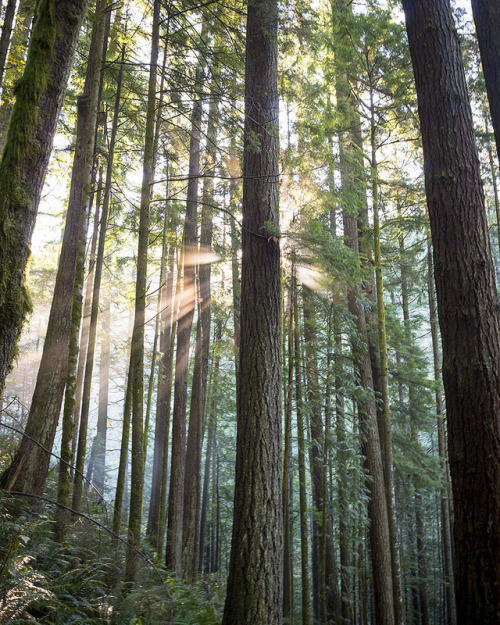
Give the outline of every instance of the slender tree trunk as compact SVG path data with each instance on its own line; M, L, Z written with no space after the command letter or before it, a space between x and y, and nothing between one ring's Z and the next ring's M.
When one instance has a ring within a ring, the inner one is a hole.
M380 386L382 405L379 414L379 426L383 456L385 484L389 521L389 530L390 534L395 620L397 625L404 625L405 619L403 600L403 588L401 572L398 526L396 512L396 498L394 480L394 469L388 371L388 357L385 312L380 230L378 179L378 172L374 99L373 89L370 88L370 127L372 199L374 224L373 229L373 243L375 274L377 317Z
M313 292L308 287L303 286L304 341L306 358L305 362L308 386L308 401L310 409L311 451L311 468L313 499L316 514L314 524L318 533L319 561L319 586L322 624L338 619L340 608L338 590L338 576L336 568L336 559L333 544L333 527L330 515L329 506L328 488L325 482L325 448L326 442L325 429L322 419L316 348L317 339L316 332L316 324Z
M100 212L102 204L102 168L100 166L96 197L96 208L88 267L81 326L80 341L78 353L78 363L76 375L76 383L73 415L66 420L63 413L63 433L66 427L71 430L72 434L71 445L71 457L75 456L78 439L78 434L80 419L84 376L89 334L95 264L100 220Z
M234 517L230 565L223 625L280 625L282 616L282 512L281 405L280 248L274 229L279 227L278 188L278 149L277 37L278 9L276 0L256 0L248 4L246 50L243 212L240 373L237 401L238 425Z
M472 118L458 38L449 0L403 0L407 28L419 104L419 115L423 141L426 190L432 235L438 311L443 347L443 378L446 397L450 466L453 488L456 571L457 622L461 625L493 625L500 621L500 453L500 330L499 309L486 220L483 191Z
M168 466L168 447L170 419L170 410L172 383L173 355L173 311L174 259L175 249L171 245L168 252L168 271L166 281L162 291L162 325L160 339L160 351L162 355L159 365L158 376L155 437L154 446L152 484L147 533L153 545L157 547L159 554L163 551L163 537L165 521L164 516L166 505L166 486Z
M130 507L128 530L128 541L130 545L127 549L125 567L125 581L132 582L138 573L140 557L136 550L140 547L144 478L143 413L144 391L144 330L146 303L148 244L150 220L150 206L154 173L155 156L154 151L154 136L156 113L157 69L159 44L160 0L155 0L153 7L153 19L151 41L150 65L144 148L143 177L141 191L137 263L135 314L131 345L131 369L130 373L132 380L132 425L131 474Z
M104 496L106 457L107 428L108 416L109 388L109 378L110 368L109 364L111 337L111 300L108 292L103 302L103 309L100 363L97 430L94 442L94 477L93 479L96 489Z
M4 15L0 39L0 87L3 83L3 81L8 50L11 39L13 23L16 9L16 0L8 0Z
M283 491L282 495L283 517L283 619L288 624L293 624L293 569L292 542L293 526L291 522L291 513L292 473L290 468L292 447L292 410L293 388L293 304L294 286L292 281L288 289L288 350L285 354L285 339L283 339L283 362L287 357L288 365L288 372L286 385L284 389L285 400L284 405L284 444L283 467ZM292 276L294 272L292 259Z
M294 357L297 434L299 490L300 543L301 547L301 580L302 602L302 625L310 625L311 609L309 564L308 545L308 519L307 500L306 467L305 436L306 426L304 422L302 384L302 363L299 330L299 316L297 290L297 285L295 281L294 286L293 308L294 328Z
M367 349L367 332L364 308L361 303L359 287L353 285L348 292L348 308L355 321L358 337L353 342L354 361L359 385L365 392L365 396L358 404L361 433L363 437L362 452L365 458L365 464L369 477L367 488L369 496L368 511L370 523L370 548L373 574L375 621L377 625L395 625L389 526L389 523L381 449L373 389L373 383L370 359ZM342 197L352 199L356 193L351 187L353 175L350 165L346 162L348 154L345 139L341 136L341 159ZM347 246L359 254L357 214L351 215L344 209L344 234Z
M122 426L122 432L119 461L118 471L114 502L114 506L112 528L114 534L119 535L124 514L124 497L130 436L131 417L132 409L132 381L131 374L130 357L128 358L129 364L127 369L126 388L124 402ZM118 547L118 541L115 546Z
M120 57L121 61L117 78L113 117L107 159L106 176L104 188L103 206L101 220L101 227L95 272L92 298L87 289L87 299L92 302L89 312L88 330L86 333L82 328L82 341L85 336L88 342L83 353L86 354L95 341L95 334L98 312L100 287L102 276L107 225L110 207L114 157L118 127L120 108L123 73L126 45L123 44ZM107 420L107 389L109 374L109 363L104 359L101 351L100 387L97 434L92 449L91 463L95 457L96 467L96 475L95 480L97 489L101 492L104 484L104 480ZM105 329L109 338L101 343L101 350L104 349L104 357L109 359L110 303L108 302L104 309L106 313ZM85 408L86 413L89 409L90 385L92 370L92 366L83 366L84 374L90 374L88 378L82 375L87 381L86 392L84 396ZM94 322L94 337L90 334ZM122 16L118 15L116 19L120 20ZM79 407L75 406L75 414ZM78 498L74 505L79 504ZM75 479L75 492L77 483ZM81 383L82 393L84 389Z
M18 81L22 76L25 65L25 60L29 37L35 9L35 4L34 0L19 0L14 28L10 38L10 46L5 50L8 54L2 67L1 83L2 93L0 112L0 153L2 152L5 142L8 125L15 97L14 90Z
M215 94L217 76L214 75L211 90L211 97L207 130L207 153L206 174L202 202L202 211L200 235L200 252L198 268L199 282L199 312L190 411L190 416L186 452L186 467L184 492L183 541L183 577L193 578L197 571L199 544L199 518L201 491L201 456L204 427L210 339L211 309L211 265L210 256L212 248L214 185L218 113L218 104Z
M160 351L162 355L158 369L157 399L153 461L153 468L150 503L148 518L147 535L154 546L158 548L158 531L162 474L162 461L166 428L166 416L167 412L166 399L164 393L166 389L165 378L170 360L170 334L172 322L173 257L174 253L173 247L168 247L166 239L169 222L168 203L166 199L163 229L162 256L160 271L157 318L160 322ZM168 256L168 271L167 278L165 278L165 267ZM166 195L168 199L168 182L167 183Z
M451 502L450 481L447 452L444 417L444 404L440 386L441 382L441 373L438 332L437 306L434 285L432 254L430 245L428 251L428 282L429 304L429 319L431 330L433 357L434 380L436 384L436 408L438 439L438 451L441 465L442 477L442 482L440 498L441 508L441 530L443 546L444 575L447 621L448 625L457 625L457 619L455 589L451 518Z
M30 242L52 146L52 142L63 99L78 35L87 4L86 0L39 0L37 8L35 23L24 74L17 87L15 103L0 165L0 221L11 226L0 231L0 337L0 391L3 390L6 375L10 367L17 339L31 304L26 287L26 266L30 251ZM3 485L13 488L34 446L25 439L12 467L1 481ZM45 417L43 425L32 418L27 433L48 448L52 447L52 425ZM45 468L49 461L45 457L39 464L41 482L45 481ZM62 339L61 350L67 350Z
M77 382L77 370L80 328L82 316L86 245L87 239L87 216L92 199L93 168L95 152L95 143L99 102L99 88L103 64L105 46L104 42L107 0L99 0L96 6L96 15L93 27L84 90L78 100L77 141L81 141L84 147L80 158L73 160L72 185L73 195L69 195L80 207L81 213L76 253L70 328L69 333L69 353L67 365L64 404L64 420L70 422L75 411L75 397ZM85 456L80 460L77 453L75 476L75 484L82 486ZM80 434L82 434L82 421L85 429L84 440L86 445L86 422L84 418L80 422ZM92 323L89 324L89 337L92 330ZM88 366L89 358L85 358L86 366ZM73 493L73 504L75 504L75 493ZM93 359L92 352L89 360Z
M202 101L200 97L194 104L191 116L191 128L189 174L183 241L183 272L184 280L177 326L177 348L176 352L172 430L171 467L167 525L166 566L177 575L182 575L182 561L185 473L187 392L190 340L195 308L195 270L197 250L196 232L197 226L198 180L200 169L200 145L202 110ZM203 66L204 60L200 54L196 72L195 85L200 91L203 83ZM204 22L201 37L203 41L207 31L206 22Z
M198 568L201 573L203 570L203 563L205 560L205 546L207 530L207 522L209 502L210 473L213 462L213 453L216 433L217 421L217 401L219 386L222 331L222 322L219 318L216 323L215 339L211 386L211 396L210 409L208 417L208 433L205 460L202 503L201 509L200 530L200 540L199 561Z

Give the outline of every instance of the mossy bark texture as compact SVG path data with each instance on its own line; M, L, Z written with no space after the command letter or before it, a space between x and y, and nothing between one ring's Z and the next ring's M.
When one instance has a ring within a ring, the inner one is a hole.
M0 387L2 389L13 358L18 337L26 316L32 308L26 285L26 267L30 253L30 242L52 146L57 121L62 104L76 43L88 0L39 0L24 73L16 89L16 101L13 108L0 167Z

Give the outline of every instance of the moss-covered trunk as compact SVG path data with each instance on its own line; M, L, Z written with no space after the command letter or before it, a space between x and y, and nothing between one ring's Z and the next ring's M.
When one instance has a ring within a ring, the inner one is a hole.
M36 17L27 57L25 72L16 89L16 97L0 166L0 391L4 385L6 376L11 364L20 330L31 307L30 299L26 286L26 267L30 252L30 242L52 146L52 142L65 91L76 43L87 4L87 0L40 0L37 6Z

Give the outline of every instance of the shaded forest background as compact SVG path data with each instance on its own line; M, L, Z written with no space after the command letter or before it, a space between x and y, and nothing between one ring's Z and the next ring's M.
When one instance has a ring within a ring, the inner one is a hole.
M243 169L244 149L261 154L261 137L243 132L246 5L240 2L96 1L83 21L39 207L28 274L32 310L24 326L12 370L8 373L0 404L0 462L2 494L0 514L0 623L221 623L230 557L236 456L236 387L239 375ZM403 12L398 1L370 0L356 2L295 0L279 7L278 64L279 126L267 130L279 138L279 224L266 222L256 235L281 248L281 363L283 554L283 623L377 623L379 596L389 596L395 624L457 624L454 590L453 519L433 259L424 185L422 149L415 88ZM486 199L488 228L497 281L500 277L498 163L478 44L470 12L456 2L453 9L462 48ZM2 149L19 78L23 72L35 8L33 0L2 3L0 141ZM382 518L372 502L384 500L386 534L372 534ZM370 462L370 445L378 445L379 465ZM387 570L380 589L376 570Z

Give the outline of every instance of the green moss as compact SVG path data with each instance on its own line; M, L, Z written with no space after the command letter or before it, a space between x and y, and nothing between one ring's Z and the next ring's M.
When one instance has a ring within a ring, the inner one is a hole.
M37 5L34 26L24 73L15 90L16 99L12 112L0 167L0 326L5 334L11 335L19 332L27 314L31 311L31 301L25 284L26 268L30 253L28 240L32 228L26 226L34 220L34 210L33 199L25 186L26 182L23 178L23 171L27 170L37 148L33 144L34 131L38 120L38 113L43 95L49 86L52 52L56 34L55 0L40 0Z

